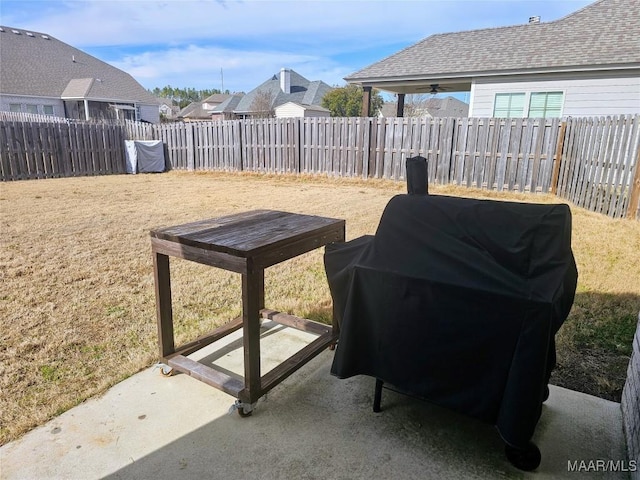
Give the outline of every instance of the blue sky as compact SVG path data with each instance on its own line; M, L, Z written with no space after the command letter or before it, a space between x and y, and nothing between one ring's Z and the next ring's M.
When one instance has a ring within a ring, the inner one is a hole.
M49 34L129 73L146 88L170 86L203 89L222 88L237 91L249 91L284 67L291 68L310 80L322 80L331 85L344 85L343 77L398 51L432 34L522 24L531 16L539 15L543 22L556 20L589 4L591 0L415 0L409 1L337 0L60 0L0 0L0 25Z

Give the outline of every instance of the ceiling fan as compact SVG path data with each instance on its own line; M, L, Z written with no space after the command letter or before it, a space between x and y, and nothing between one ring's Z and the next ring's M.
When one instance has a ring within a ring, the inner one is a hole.
M439 84L431 84L427 87L418 87L417 90L420 91L424 91L429 90L428 93L434 95L440 93L440 92L449 90L449 88L440 86Z
M429 93L434 95L442 91L445 91L449 89L445 87L442 87L438 84L431 84Z

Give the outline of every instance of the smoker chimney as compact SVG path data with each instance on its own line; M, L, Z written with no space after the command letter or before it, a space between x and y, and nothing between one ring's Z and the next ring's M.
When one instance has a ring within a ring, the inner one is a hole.
M283 93L287 94L291 94L291 69L282 68L280 72L280 86Z
M541 17L539 16L532 16L530 17L529 18L529 24L536 24L540 23Z
M428 195L428 162L425 157L417 156L406 159L406 177L408 194L413 195Z

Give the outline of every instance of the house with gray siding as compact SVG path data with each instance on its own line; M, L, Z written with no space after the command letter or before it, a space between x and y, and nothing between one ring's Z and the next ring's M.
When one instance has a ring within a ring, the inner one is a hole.
M233 112L237 118L249 118L257 116L275 116L275 108L290 102L309 107L321 107L322 99L327 92L332 91L332 87L320 80L310 81L293 70L282 68L280 72L276 74L249 92L240 99ZM320 111L319 109L308 109L307 112Z
M640 11L637 0L599 0L558 20L543 22L537 17L531 17L527 23L512 26L432 35L417 43L346 77L347 82L362 85L366 92L374 88L398 94L400 113L405 94L437 92L469 92L469 117L569 117L602 116L640 113Z
M146 121L153 123L159 122L159 101L127 73L108 64L47 34L4 26L0 26L0 111L12 111L87 120L102 119L126 119Z

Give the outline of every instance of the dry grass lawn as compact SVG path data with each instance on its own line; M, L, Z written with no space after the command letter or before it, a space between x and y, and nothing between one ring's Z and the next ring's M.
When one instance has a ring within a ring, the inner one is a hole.
M276 209L343 218L347 221L347 239L374 232L383 208L393 195L406 191L402 182L345 180L325 178L172 172L154 175L87 177L13 182L0 185L1 240L0 261L0 406L0 445L8 441L155 362L157 356L154 291L149 229L259 208ZM640 221L615 220L574 208L573 246L580 274L578 292L574 308L558 337L559 365L552 382L611 399L619 400L640 302ZM240 314L240 277L234 274L176 259L171 261L177 341L187 341ZM322 264L321 249L266 270L266 306L323 321L330 319L330 297ZM506 194L449 187L432 187L430 193L540 202L557 202L557 197Z

